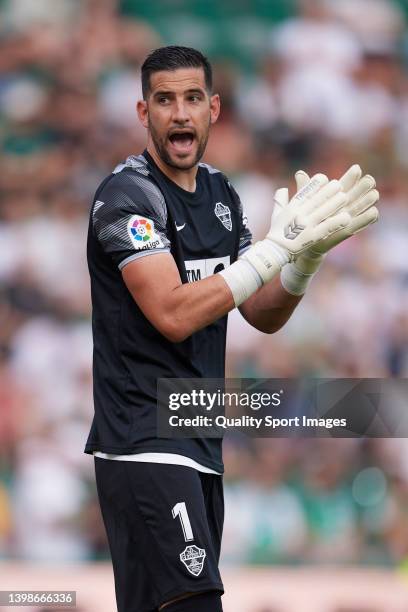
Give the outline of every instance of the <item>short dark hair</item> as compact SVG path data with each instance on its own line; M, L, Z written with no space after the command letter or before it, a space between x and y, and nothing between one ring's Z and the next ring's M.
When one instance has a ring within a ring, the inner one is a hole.
M192 48L172 45L156 49L149 54L142 65L141 72L143 99L145 100L150 90L150 77L152 73L165 70L171 71L181 68L203 68L204 72L206 89L210 95L212 91L212 68L207 58L199 51Z

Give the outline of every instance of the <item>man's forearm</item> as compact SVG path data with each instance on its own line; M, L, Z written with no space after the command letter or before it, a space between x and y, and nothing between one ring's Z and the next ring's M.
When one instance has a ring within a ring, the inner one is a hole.
M167 295L167 300L162 303L163 311L160 318L163 325L167 319L167 327L175 335L171 339L177 342L184 339L196 331L222 317L234 308L234 303L229 289L222 278L218 274L209 278L189 284L180 285ZM274 279L262 287L240 306L240 310L244 317L254 327L263 333L273 333L281 328L289 318L302 297L291 295L283 288L277 275Z
M212 323L225 315L235 307L232 294L222 277L216 274L208 278L192 283L182 284L169 293L162 305L163 307L162 320L167 320L167 326L170 331L172 341L179 342L185 339L195 332Z
M182 284L176 267L172 258L166 254L134 261L124 267L122 273L126 286L145 315L159 332L172 342L181 342L195 332L225 315L236 306L230 289L221 274L216 274L196 282ZM294 308L299 301L298 297L292 296L283 289L278 276L258 290L242 304L241 311L248 322L261 331L271 333L281 327L290 316ZM152 294L156 296L152 301Z
M286 323L301 300L303 296L296 296L289 294L282 286L278 275L272 281L266 284L241 305L240 311L247 322L260 331L266 333L273 333L279 330Z

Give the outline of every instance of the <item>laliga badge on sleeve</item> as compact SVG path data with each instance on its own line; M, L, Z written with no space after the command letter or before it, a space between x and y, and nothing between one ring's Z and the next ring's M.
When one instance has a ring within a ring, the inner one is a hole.
M151 249L160 248L164 247L162 241L159 235L155 232L154 223L151 219L146 218L139 215L133 215L129 220L127 226L127 231L133 246L137 251Z

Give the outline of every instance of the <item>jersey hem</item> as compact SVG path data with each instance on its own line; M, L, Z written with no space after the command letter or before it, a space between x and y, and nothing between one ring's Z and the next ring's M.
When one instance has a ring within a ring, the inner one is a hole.
M196 588L188 586L188 591L195 594L204 591L208 591L213 590L221 592L221 595L224 594L224 587L223 583L219 582L208 582L206 583L200 583ZM186 593L186 584L163 594L158 602L159 607L168 602L170 599L175 598Z
M224 465L214 462L206 460L191 453L186 455L185 449L177 448L168 449L170 448L144 446L139 448L125 447L114 447L97 444L87 444L83 453L93 455L94 451L104 452L103 453L123 455L130 454L138 454L151 452L154 453L168 453L180 455L181 454L212 470L217 471L221 476L224 472Z
M201 472L216 475L221 475L221 473L207 467L184 455L169 453L162 453L158 452L152 453L135 453L128 455L112 454L104 453L100 451L94 451L92 456L107 460L150 463L181 466L191 468Z

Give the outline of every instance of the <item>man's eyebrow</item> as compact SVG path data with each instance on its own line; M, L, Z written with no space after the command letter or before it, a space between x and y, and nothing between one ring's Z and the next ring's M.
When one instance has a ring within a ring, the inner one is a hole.
M204 91L203 89L199 87L194 87L196 88L191 88L186 91L186 93L204 93Z
M154 96L168 96L173 94L175 92L160 90L157 91L153 93Z
M152 94L156 97L163 96L170 96L175 94L175 92L173 91L158 90ZM197 88L191 88L185 91L184 93L197 93L204 94L205 90L199 87L195 87Z

